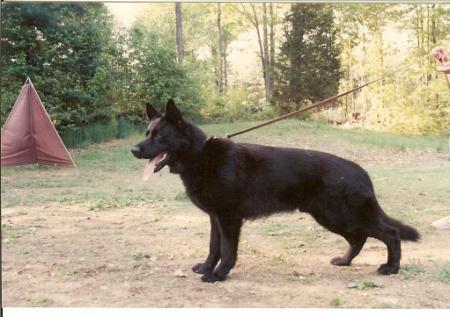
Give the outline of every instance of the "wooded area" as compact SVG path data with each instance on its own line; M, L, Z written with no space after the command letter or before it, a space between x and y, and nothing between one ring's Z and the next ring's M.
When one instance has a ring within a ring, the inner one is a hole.
M2 85L1 98L1 119L3 124L26 77L30 76L57 128L63 135L97 126L115 127L126 122L139 123L143 118L143 106L148 100L161 109L169 97L174 98L188 117L197 122L213 122L262 119L285 113L346 90L379 76L387 76L384 80L342 99L324 114L336 123L346 122L370 128L411 133L440 133L449 127L450 96L444 79L435 70L435 62L428 56L431 49L439 44L450 48L450 4L256 4L240 3L190 4L182 3L148 4L129 29L121 26L102 3L2 3L1 68ZM243 43L245 34L253 35L252 40L257 46L258 69L251 69L259 75L249 80L241 79L241 72L250 67L248 61L231 59L235 43ZM420 62L399 73L391 74L397 69L416 61Z

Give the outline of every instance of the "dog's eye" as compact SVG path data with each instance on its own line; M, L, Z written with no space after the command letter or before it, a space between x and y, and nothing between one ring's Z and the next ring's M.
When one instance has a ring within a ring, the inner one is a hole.
M145 134L146 138L149 134L149 131L147 130Z

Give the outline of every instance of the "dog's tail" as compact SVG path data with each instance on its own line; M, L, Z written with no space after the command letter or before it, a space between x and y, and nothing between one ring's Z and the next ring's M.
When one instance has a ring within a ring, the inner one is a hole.
M405 224L398 220L388 216L389 215L385 214L381 207L379 206L378 202L375 202L375 206L379 211L382 216L382 219L385 223L398 229L400 234L400 238L401 240L412 241L416 242L416 241L420 240L421 236L419 232L414 228L411 226Z
M388 224L398 229L400 234L400 239L403 240L412 241L416 242L417 241L421 238L420 234L416 229L411 226L407 225L396 219L390 217L385 214L383 218L384 221Z

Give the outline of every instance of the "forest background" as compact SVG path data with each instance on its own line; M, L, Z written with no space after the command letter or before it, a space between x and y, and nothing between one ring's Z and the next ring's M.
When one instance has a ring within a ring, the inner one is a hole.
M187 117L196 123L250 121L261 120L284 114L381 76L385 79L341 99L323 110L304 116L300 119L320 120L352 127L410 134L444 134L450 123L450 95L443 76L435 71L436 64L429 54L433 47L442 45L450 50L450 4L394 4L216 3L202 4L196 3L120 4L124 6L139 6L139 13L131 23L125 25L113 13L115 4L91 3L1 3L1 124L5 121L26 78L31 77L55 125L69 147L78 146L125 136L145 123L144 104L149 101L162 110L168 98L174 98Z

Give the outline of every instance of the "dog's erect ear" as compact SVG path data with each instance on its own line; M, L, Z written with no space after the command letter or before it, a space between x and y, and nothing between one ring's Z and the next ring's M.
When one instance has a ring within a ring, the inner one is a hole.
M164 118L165 120L179 128L183 128L185 123L181 113L179 109L177 108L173 99L169 99L166 105L166 110Z
M161 115L150 103L146 103L146 110L148 119L151 120L157 117L161 117Z

